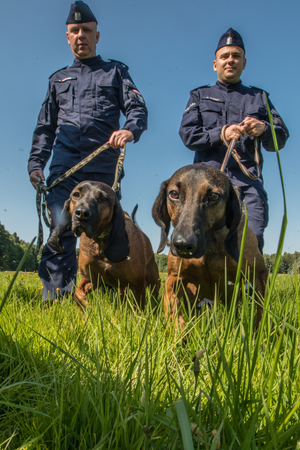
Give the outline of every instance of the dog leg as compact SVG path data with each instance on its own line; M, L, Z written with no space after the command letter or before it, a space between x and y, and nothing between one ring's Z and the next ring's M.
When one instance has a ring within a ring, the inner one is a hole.
M156 298L158 297L160 288L160 284L159 273L157 265L155 261L154 256L152 256L151 259L148 264L146 270L146 284L150 291L152 291L152 295Z
M146 302L146 296L145 292L146 290L146 286L144 282L144 287L141 288L140 286L136 287L132 286L130 286L130 288L135 298L137 305L143 310L144 310Z
M84 312L87 307L90 307L89 303L86 301L86 297L88 293L92 291L92 284L88 278L82 277L77 289L76 288L75 294L75 298L76 304L78 308L81 312Z
M166 318L170 318L172 320L176 320L177 327L182 331L185 327L185 323L182 314L180 306L179 298L184 297L184 292L182 288L182 279L175 276L169 275L166 281L165 286L164 302L163 307ZM177 291L176 293L175 288Z

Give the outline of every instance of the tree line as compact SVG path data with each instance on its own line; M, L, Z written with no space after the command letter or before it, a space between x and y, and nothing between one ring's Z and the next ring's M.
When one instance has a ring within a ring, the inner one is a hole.
M10 234L0 222L0 271L15 271L17 268L24 254L29 247L29 243L25 242L18 237L16 233ZM22 270L30 272L37 270L39 261L37 256L35 252L35 246L33 246L23 266Z
M295 261L297 261L298 260L300 256L300 252L295 251L294 254L291 254L286 252L285 251L281 257L280 263L278 271L279 274L284 274L289 273L289 271L293 268ZM272 273L276 257L276 253L271 255L265 254L264 257L265 263L268 270Z
M18 237L16 233L10 234L0 222L0 271L15 271L29 245ZM293 266L294 262L300 257L300 252L294 252L294 254L287 253L285 252L281 258L278 273L283 274L288 273ZM35 246L33 246L29 255L23 266L23 271L34 271L38 269L40 255L36 255L35 250ZM155 259L158 266L159 272L167 272L167 266L168 256L164 254L155 254ZM275 261L276 254L269 255L265 253L264 258L267 269L272 273ZM79 251L77 248L77 254Z
M294 263L300 256L300 252L295 252L292 254L284 252L284 253L281 257L281 259L278 271L279 274L287 274L291 268L293 268ZM164 254L155 254L155 259L158 266L159 272L167 272L167 263L168 257ZM269 255L264 253L264 258L267 269L272 273L276 257L276 254Z

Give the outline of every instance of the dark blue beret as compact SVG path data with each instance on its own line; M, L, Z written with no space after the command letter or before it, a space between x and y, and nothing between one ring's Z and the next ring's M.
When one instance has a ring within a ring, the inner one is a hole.
M220 39L217 47L216 52L221 48L225 46L238 46L242 48L245 51L243 40L240 34L236 31L231 28L229 28L221 37Z
M87 4L82 1L75 1L74 4L71 4L69 15L66 22L67 26L69 24L79 23L78 24L82 23L95 22L98 24L98 22L96 18Z

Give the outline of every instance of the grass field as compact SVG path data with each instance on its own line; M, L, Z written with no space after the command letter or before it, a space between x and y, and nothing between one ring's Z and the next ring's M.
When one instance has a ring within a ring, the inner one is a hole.
M186 345L173 326L165 322L160 301L149 298L144 313L134 307L131 297L122 305L118 293L98 292L90 294L89 299L92 307L83 318L70 297L46 310L41 303L41 283L36 274L20 273L0 317L0 449L233 449L300 449L300 360L299 333L300 311L298 278L294 276L278 276L260 330L254 329L256 307L253 299L244 293L237 316L232 308L229 312L223 305L215 303L213 310L187 311ZM12 277L12 273L0 273L0 301L4 294Z

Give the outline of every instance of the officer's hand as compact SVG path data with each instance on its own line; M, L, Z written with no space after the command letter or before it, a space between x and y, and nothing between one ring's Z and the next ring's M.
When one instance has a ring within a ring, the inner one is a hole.
M243 122L243 127L248 136L253 137L259 136L264 132L266 128L266 124L254 118L248 117L246 117Z
M124 146L126 142L131 142L134 140L134 136L132 132L128 130L122 129L123 130L116 131L112 134L110 138L109 143L112 148L120 148Z
M34 170L34 171L30 173L30 181L35 189L36 189L36 184L38 176L40 176L42 181L44 182L45 181L45 177L43 171L41 170Z
M229 126L225 129L225 138L227 142L229 142L233 139L238 140L245 132L244 128L243 126L235 125L236 124Z

